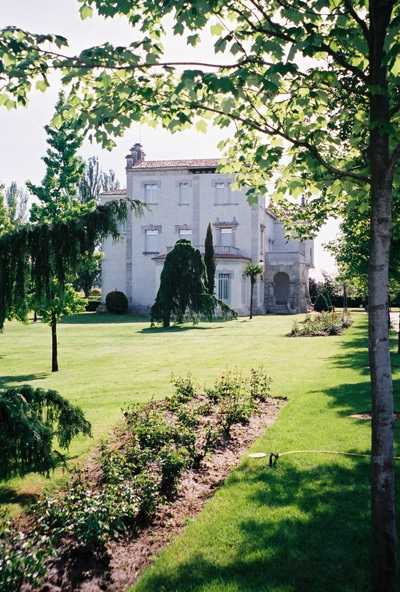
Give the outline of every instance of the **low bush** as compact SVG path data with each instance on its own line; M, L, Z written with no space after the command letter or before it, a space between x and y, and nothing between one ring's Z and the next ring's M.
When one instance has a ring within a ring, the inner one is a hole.
M347 315L340 316L338 313L332 312L321 312L323 313L309 314L307 315L302 323L296 321L293 326L289 335L294 337L299 336L327 336L338 335L342 333L344 329L349 327L352 323L351 317Z
M54 439L61 449L67 450L73 438L80 434L91 435L91 427L80 408L72 405L56 391L32 388L29 384L0 391L0 416L1 420L0 441L0 479L5 479L16 476L22 476L30 472L37 472L43 474L47 474L59 464L65 461L65 456L53 448Z
M31 510L31 531L16 533L7 526L0 537L0 589L9 592L19 590L24 583L37 588L45 577L47 561L67 549L79 548L96 553L105 553L107 541L129 531L133 533L150 522L159 505L175 498L182 474L185 470L198 468L207 453L223 443L230 436L232 425L247 423L257 408L257 401L266 399L270 394L271 380L261 367L244 376L236 371L224 372L206 393L199 392L190 377L173 379L175 394L167 400L133 405L124 410L124 425L118 429L118 440L100 445L96 478L84 471L76 471L63 495L45 495Z
M89 298L86 303L85 308L86 312L96 312L98 307L100 306L101 302L99 299L95 298L96 299L90 298Z
M112 291L107 294L105 303L108 312L116 314L126 314L128 311L128 300L126 296L123 292L117 291Z

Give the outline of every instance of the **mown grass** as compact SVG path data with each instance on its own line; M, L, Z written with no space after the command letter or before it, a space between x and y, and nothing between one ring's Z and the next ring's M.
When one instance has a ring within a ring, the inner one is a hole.
M287 339L294 317L257 317L251 321L243 319L227 323L207 323L168 330L149 329L148 323L129 317L82 315L70 319L60 326L60 373L49 373L50 339L48 326L10 323L0 338L0 385L4 386L25 383L54 388L83 407L93 425L95 437L92 441L81 439L72 446L71 455L80 458L119 420L121 407L128 401L162 397L171 392L170 375L191 373L202 383L211 383L218 373L228 367L248 368L262 363L273 377L273 393L288 396L289 401L275 425L253 446L253 450L334 449L369 453L370 423L350 418L351 414L370 408L366 338L366 315L359 312L353 315L355 323L343 336ZM310 454L281 457L275 470L267 468L264 460L250 460L244 457L241 464L196 519L190 522L182 535L164 551L135 587L135 592L351 592L368 590L369 550L369 459ZM0 501L10 504L14 511L31 501L44 484L56 485L62 477L58 472L50 481L34 476L1 484ZM400 358L393 354L397 404L400 409Z
M296 394L299 383L310 380L308 364L303 367L303 357L328 356L334 342L325 343L324 352L316 342L298 342L285 337L292 324L294 317L258 317L249 322L246 318L230 322L202 323L194 327L190 325L168 329L151 329L148 322L129 316L82 314L67 319L58 327L60 372L52 374L50 370L50 328L42 323L31 324L8 323L0 339L0 388L26 383L45 388L56 388L63 396L80 405L93 425L94 439L81 438L74 442L70 450L70 457L80 459L100 436L104 436L121 417L121 409L127 402L147 400L152 397L160 398L172 392L170 381L171 374L184 375L190 372L201 383L211 383L220 372L228 367L248 368L253 365L264 364L274 377L274 392ZM34 500L36 494L43 488L60 484L65 477L60 469L48 480L37 475L30 475L24 479L16 479L0 484L0 502L14 512ZM296 375L287 371L293 363L297 366Z
M275 469L268 468L264 460L251 460L244 456L239 468L234 471L197 519L190 523L180 537L163 552L134 588L135 592L362 592L369 590L370 546L369 461L363 458L304 453L280 458ZM275 332L286 321L272 321L269 338L259 346L270 352L266 357L273 375L275 389L288 395L289 401L276 423L252 448L256 451L279 451L319 449L368 453L370 449L370 423L349 417L354 413L371 409L366 346L366 315L359 313L354 315L355 325L341 337L286 339L284 352L278 348L279 338ZM393 355L397 410L400 406L400 357ZM398 424L396 430L397 455L400 455Z

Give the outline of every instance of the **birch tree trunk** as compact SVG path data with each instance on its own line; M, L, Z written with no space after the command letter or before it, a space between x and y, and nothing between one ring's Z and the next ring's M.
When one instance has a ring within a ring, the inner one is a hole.
M392 179L388 130L390 120L386 68L384 64L384 43L393 3L386 0L370 0L370 84L373 89L369 97L370 111L369 159L371 179L371 234L368 276L369 296L369 356L372 390L372 514L373 536L373 592L394 592L396 584L396 545L395 490L393 450L393 431L394 415L389 336L388 309L389 257L391 236Z

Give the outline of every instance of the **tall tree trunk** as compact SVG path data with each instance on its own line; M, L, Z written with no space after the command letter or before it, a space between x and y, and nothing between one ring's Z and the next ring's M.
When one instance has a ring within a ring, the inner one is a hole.
M51 323L52 346L52 372L56 372L59 370L58 361L58 354L57 331L57 320L56 315L52 312Z
M255 281L251 280L250 295L250 317L249 315L250 321L253 317L253 306L254 288L254 282Z
M37 312L38 311L34 310L33 322L35 322L33 323L37 322Z
M400 313L399 311L398 326L398 354L400 354Z
M393 448L393 431L394 415L389 336L388 309L389 256L391 237L392 177L390 162L389 140L386 127L390 121L386 69L384 62L383 47L393 3L386 0L370 0L370 84L374 89L369 98L370 114L369 158L371 181L371 234L368 276L369 296L369 355L372 390L372 515L373 537L373 592L394 592L396 583L396 545L395 494Z
M343 305L344 313L347 314L348 312L348 307L347 290L347 286L345 282L343 285Z

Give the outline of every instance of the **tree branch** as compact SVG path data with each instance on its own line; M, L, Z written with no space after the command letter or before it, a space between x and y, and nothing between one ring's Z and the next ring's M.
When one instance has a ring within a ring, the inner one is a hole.
M344 3L349 13L360 27L366 40L369 46L370 42L370 35L368 27L364 20L360 17L354 8L353 3L352 5L352 0L344 0Z

